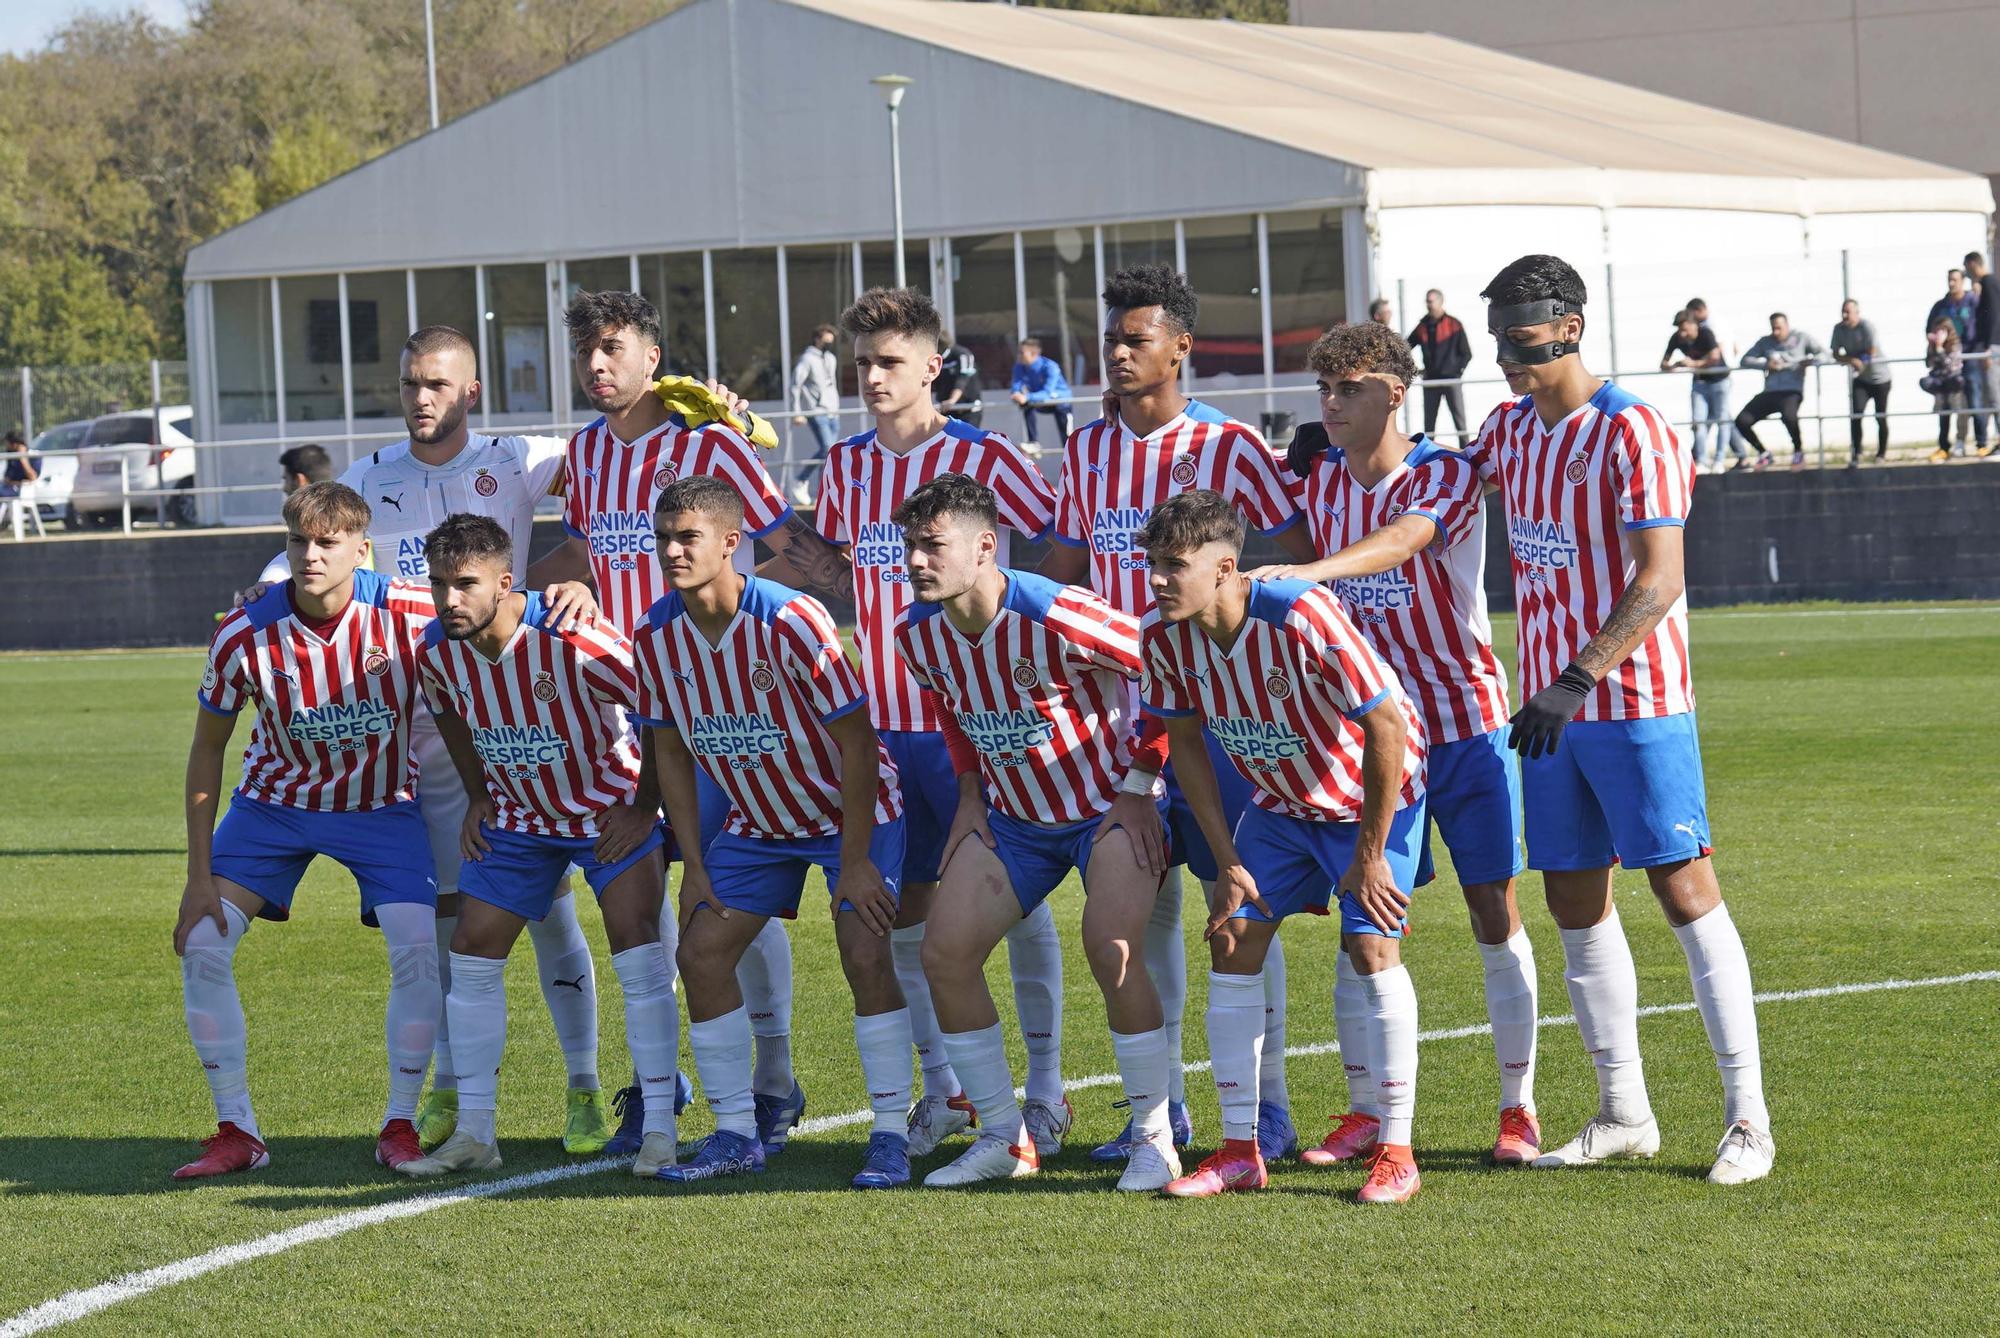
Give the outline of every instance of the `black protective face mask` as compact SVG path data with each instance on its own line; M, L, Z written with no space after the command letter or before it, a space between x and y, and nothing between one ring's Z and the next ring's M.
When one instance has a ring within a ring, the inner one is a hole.
M1510 328L1550 323L1572 313L1580 314L1580 309L1569 305L1559 298L1505 306L1490 306L1488 314L1489 330L1498 345L1497 361L1526 366L1545 364L1580 351L1580 343L1556 340L1534 345L1521 345L1510 340L1505 332Z

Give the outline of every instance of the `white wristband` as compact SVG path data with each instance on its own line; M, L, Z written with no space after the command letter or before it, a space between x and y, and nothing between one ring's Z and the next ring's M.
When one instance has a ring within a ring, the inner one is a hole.
M1148 796L1152 795L1157 777L1153 774L1137 770L1129 770L1120 784L1120 792L1129 795Z

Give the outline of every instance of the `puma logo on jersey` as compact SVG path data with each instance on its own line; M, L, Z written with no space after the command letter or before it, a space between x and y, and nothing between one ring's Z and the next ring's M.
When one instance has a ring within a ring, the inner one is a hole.
M694 671L670 667L670 671L679 683L685 684L691 683L694 677Z
M401 515L403 509L402 502L402 496L400 494L393 498L385 494L379 497L381 504L394 506Z
M284 668L274 667L271 670L272 677L296 686L298 681L292 672Z
M1099 477L1103 477L1106 472L1106 466L1102 464L1086 464L1086 469L1089 474Z

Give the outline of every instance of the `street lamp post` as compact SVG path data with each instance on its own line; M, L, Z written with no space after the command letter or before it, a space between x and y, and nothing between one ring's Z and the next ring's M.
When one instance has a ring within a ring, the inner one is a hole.
M432 0L425 0L426 51L430 128L436 130L439 124L433 13Z
M889 116L894 224L894 268L896 287L906 287L903 205L899 132L899 106L906 90L915 81L905 76L889 74L875 77L870 81L884 94Z

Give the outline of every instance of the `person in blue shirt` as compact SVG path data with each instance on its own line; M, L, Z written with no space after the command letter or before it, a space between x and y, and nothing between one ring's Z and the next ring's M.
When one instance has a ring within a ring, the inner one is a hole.
M1037 423L1037 415L1047 415L1055 422L1057 430L1056 445L1059 450L1064 445L1071 430L1072 416L1069 402L1071 389L1059 365L1042 354L1040 340L1030 337L1021 341L1012 379L1012 399L1022 409L1026 439L1034 451L1040 448Z

